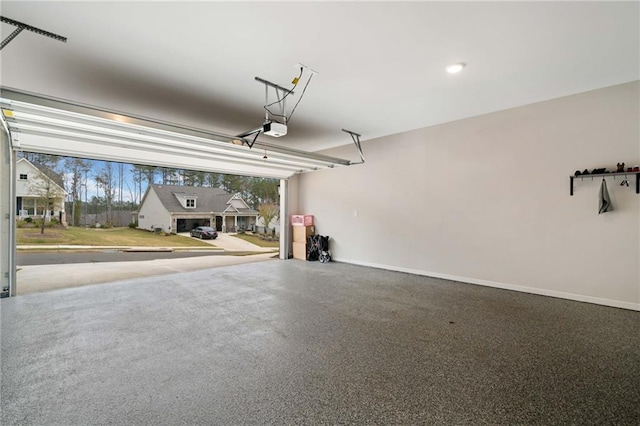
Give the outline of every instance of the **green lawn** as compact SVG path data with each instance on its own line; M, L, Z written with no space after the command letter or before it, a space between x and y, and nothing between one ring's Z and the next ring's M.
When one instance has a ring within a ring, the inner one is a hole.
M280 246L278 241L269 241L263 240L256 236L249 234L237 234L233 236L240 239L241 239L262 247L272 247L276 248Z
M119 228L101 229L74 227L65 228L45 228L44 235L40 234L40 228L17 228L17 245L24 245L53 244L74 245L117 246L154 247L203 247L214 248L211 244L196 239L175 235L156 234L148 231L129 228Z

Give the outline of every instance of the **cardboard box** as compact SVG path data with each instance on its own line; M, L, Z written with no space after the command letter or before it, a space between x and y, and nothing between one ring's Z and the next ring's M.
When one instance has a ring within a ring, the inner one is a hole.
M307 243L293 242L293 256L295 259L306 260L307 250Z
M293 226L310 226L314 225L314 220L313 215L292 215L291 220L292 227Z
M307 238L314 235L315 231L313 226L293 226L293 242L303 243L307 243Z

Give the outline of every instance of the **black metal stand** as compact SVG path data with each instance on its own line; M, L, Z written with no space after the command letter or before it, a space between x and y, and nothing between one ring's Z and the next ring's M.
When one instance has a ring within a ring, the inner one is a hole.
M640 194L640 172L636 171L637 172L619 172L613 173L591 174L575 176L570 176L570 195L573 196L574 190L574 180L577 179L594 178L598 178L603 177L603 178L615 176L631 176L635 175L635 190L636 194Z

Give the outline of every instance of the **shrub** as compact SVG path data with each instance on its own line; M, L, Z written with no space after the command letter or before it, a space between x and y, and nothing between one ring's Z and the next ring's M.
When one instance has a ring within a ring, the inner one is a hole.
M34 220L30 217L26 217L24 220L24 222L28 223L32 223L33 221Z
M55 218L52 218L50 221L50 222L52 225L56 225L59 224L59 220Z
M17 229L18 228L22 228L26 227L28 223L27 224L26 220L18 220L16 224Z
M132 221L134 222L129 223L128 227L134 229L135 229L139 226L138 225L137 221Z

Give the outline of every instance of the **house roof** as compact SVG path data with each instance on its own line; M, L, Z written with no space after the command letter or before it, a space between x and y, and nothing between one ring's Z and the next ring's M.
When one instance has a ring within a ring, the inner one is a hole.
M62 188L64 189L64 183L63 179L61 175L55 172L46 166L42 164L34 162L32 162L33 165L42 172L54 182Z
M222 213L229 207L229 203L234 195L220 188L198 187L152 184L149 190L153 189L157 195L160 201L169 212L209 212ZM176 196L177 195L183 197L196 197L196 204L195 208L184 208ZM252 209L238 209L242 213L246 215L256 215L259 213Z

